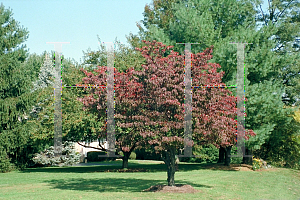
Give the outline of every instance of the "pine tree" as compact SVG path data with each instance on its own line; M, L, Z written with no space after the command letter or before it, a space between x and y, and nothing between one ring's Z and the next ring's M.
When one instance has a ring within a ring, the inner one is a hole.
M12 17L12 11L6 9L2 3L0 9L0 41L1 45L0 50L0 171L3 172L10 171L14 164L18 167L23 165L26 161L22 153L26 147L28 139L28 131L30 128L26 122L24 115L30 109L36 97L30 91L33 79L31 74L34 70L31 68L26 68L24 62L27 56L26 45L18 46L28 38L28 31L20 26Z
M34 84L34 90L42 88L40 89L50 86L54 87L53 86L53 80L55 75L55 71L53 66L53 62L49 55L47 54L46 53L44 62L41 68L40 67L40 71L38 79Z

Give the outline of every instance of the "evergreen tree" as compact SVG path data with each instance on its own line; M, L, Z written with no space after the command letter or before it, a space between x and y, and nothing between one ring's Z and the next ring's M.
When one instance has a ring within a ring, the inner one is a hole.
M122 72L124 72L131 67L133 67L137 70L142 70L141 65L146 63L145 62L145 58L138 52L134 49L127 47L119 42L116 37L114 44L115 44L114 48L114 52L115 56L114 58L115 68ZM107 66L107 52L106 45L102 44L101 40L98 35L98 40L101 45L100 44L100 49L97 51L91 51L89 48L86 53L83 50L84 56L84 64L91 67L91 69L96 69L96 66Z
M48 54L47 55L46 53L44 62L41 68L40 67L40 71L38 79L34 84L34 88L36 89L43 88L47 87L51 85L53 88L53 81L55 74L54 68L53 66L53 62L51 58Z
M300 105L300 96L299 92L300 86L300 82L298 81L300 78L300 53L299 55L300 47L300 5L300 1L279 0L281 1L269 0L267 10L263 10L261 6L257 7L258 13L257 20L261 27L267 26L271 24L275 25L278 29L273 33L272 37L276 42L276 46L272 50L276 52L276 56L277 55L281 57L280 64L282 67L279 78L282 80L286 90L285 95L284 103L289 106L294 105Z
M0 171L3 172L10 171L14 164L18 167L23 165L26 160L22 154L23 150L26 149L26 145L29 137L28 132L30 128L26 122L26 116L23 114L28 112L34 101L35 95L29 91L32 87L32 74L33 68L26 68L24 64L27 54L26 45L19 46L28 38L28 31L24 28L19 26L19 23L12 18L12 11L6 9L2 3L0 9L0 59Z
M79 70L82 66L76 65L69 59L69 60L62 59L62 80L63 86L69 86L62 89L62 119L63 141L71 141L75 142L86 141L93 141L98 139L97 131L99 131L99 124L96 118L96 116L83 110L81 102L77 101L77 98L87 94L82 88L71 88L77 84L83 84L82 79L84 77L84 73ZM51 62L53 63L54 52L53 51L51 57L44 53L41 57L45 57L45 61L40 70L39 78L35 83L35 88L38 92L36 104L30 114L31 118L29 122L33 128L30 133L30 137L36 147L35 153L42 151L53 145L54 129L54 92L52 82L52 78L53 76L51 68L53 69Z

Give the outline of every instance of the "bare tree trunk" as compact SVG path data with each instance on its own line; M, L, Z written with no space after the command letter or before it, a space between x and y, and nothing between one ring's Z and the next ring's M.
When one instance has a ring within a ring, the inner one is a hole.
M132 152L123 152L123 156L124 155L122 159L123 161L122 165L122 169L127 168L128 168L128 160L131 153Z
M175 165L175 148L171 147L173 148L171 148L166 151L166 155L165 158L162 157L164 161L167 166L167 175L168 179L167 177L168 186L175 186L175 178L174 180L176 168Z
M225 148L224 148L220 146L219 151L219 158L217 163L224 163L225 159Z
M253 158L251 157L243 157L243 162L241 163L245 164L252 165ZM250 149L246 148L245 149L245 155L251 155L252 153L252 151Z
M227 148L226 146L225 153L225 166L229 166L230 165L231 157L228 156L231 155L231 150L232 146L228 146Z

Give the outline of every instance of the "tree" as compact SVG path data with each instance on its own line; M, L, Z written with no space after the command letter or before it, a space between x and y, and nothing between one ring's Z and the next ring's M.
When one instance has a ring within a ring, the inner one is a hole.
M290 103L294 103L296 96L287 91L297 91L298 86L292 80L297 80L299 73L299 54L293 53L297 48L290 49L288 53L281 54L273 50L280 46L279 42L297 44L297 34L299 35L298 15L295 9L299 8L299 4L294 1L289 1L285 6L285 1L274 1L274 5L268 9L274 13L277 8L281 11L275 15L278 19L275 23L260 24L259 13L262 11L259 9L261 2L251 1L196 1L192 0L188 1L173 1L173 6L167 5L170 3L165 1L154 0L152 8L145 6L144 19L143 23L147 30L145 30L138 24L140 30L139 37L131 35L132 44L142 44L142 40L157 40L169 45L173 45L175 50L182 53L185 45L176 45L176 43L189 42L201 42L201 45L193 45L192 53L199 52L208 47L214 45L213 59L209 62L217 63L222 66L217 72L225 72L222 81L227 85L235 85L236 69L236 47L228 42L246 42L254 44L245 45L245 89L247 98L252 97L251 100L258 102L254 106L258 106L269 109L261 110L263 116L268 116L268 118L260 118L258 123L253 111L249 112L246 119L246 128L251 128L259 135L246 143L246 151L251 153L250 149L257 150L269 138L274 130L276 124L280 130L281 124L277 124L276 113L283 113L283 105L279 106L273 106L271 101L261 101L261 99L269 99L270 96L274 96L274 92L279 89L282 91L275 94L276 99L281 98L284 90L292 97ZM266 89L259 96L255 95L255 88L262 88ZM249 100L246 104L246 108L254 110L256 109ZM286 81L290 78L284 76L292 77L288 84L282 84L282 81ZM274 36L280 36L280 40L274 40ZM278 88L272 87L273 82ZM230 89L235 95L235 89ZM286 34L284 27L288 27ZM283 122L290 123L288 120ZM265 87L263 84L269 84ZM266 19L269 17L265 15Z
M99 124L96 118L97 116L82 110L82 104L76 100L78 97L88 94L81 88L72 88L71 86L77 83L83 84L81 81L85 74L79 70L82 66L75 65L71 60L63 59L62 62L62 79L63 85L69 87L63 88L62 95L62 128L63 136L62 140L66 142L70 141L75 142L94 140L98 138L97 131L99 131ZM31 118L27 121L33 129L30 132L30 137L32 141L32 147L37 147L30 158L32 160L34 153L38 153L43 150L53 146L54 128L54 114L53 116L54 108L53 89L53 85L51 84L53 75L52 74L53 65L51 64L54 59L54 51L51 56L47 56L46 52L40 55L46 59L40 70L39 78L35 83L35 90L38 91L36 104L30 114Z
M116 39L115 38L116 49L115 47L114 53L115 55L114 60L114 64L116 69L121 72L124 72L131 67L134 67L135 70L141 70L141 65L145 63L145 60L140 53L133 49L125 46L126 45L120 44L120 42ZM89 65L92 67L97 66L107 66L107 51L105 47L106 46L101 43L101 41L98 35L98 39L100 46L100 47L98 51L91 51L90 48L87 52L83 52L84 54L84 64ZM132 42L134 43L133 39ZM137 47L139 46L134 46Z
M155 41L149 42L142 41L148 45L141 48L136 48L146 59L147 64L143 66L143 70L134 72L137 77L137 82L143 85L143 93L140 99L145 105L141 115L145 116L137 118L141 123L135 123L141 126L141 134L148 145L155 145L155 150L161 153L162 158L167 166L168 186L174 186L175 182L174 178L175 172L175 154L177 149L183 146L184 138L184 87L184 58L173 51L165 58L164 53L173 47ZM192 101L193 119L193 129L192 136L193 142L189 145L193 145L194 141L200 144L212 144L218 147L221 146L225 147L233 145L236 136L235 132L236 121L234 120L236 109L234 96L230 96L231 92L222 88L203 88L193 89ZM212 47L207 49L203 52L192 56L192 76L194 85L222 85L221 80L223 73L217 73L217 69L221 66L212 63L206 64L211 58ZM250 135L255 135L253 131L249 130L244 138L248 139ZM148 126L145 129L144 125ZM152 130L148 128L150 126Z
M300 16L299 12L300 6L300 2L293 0L280 0L282 1L269 0L267 10L263 10L261 6L255 8L258 10L257 20L259 24L263 27L267 26L271 24L275 25L278 28L273 33L272 37L276 42L276 46L273 50L276 54L282 58L281 61L282 69L278 78L283 81L283 83L286 89L285 94L285 99L284 104L290 106L294 104L299 104L300 97L298 92L300 87L299 81L300 73L299 69L300 65L299 47L300 43Z
M139 134L138 130L134 127L135 123L135 118L139 118L138 114L139 112L141 102L139 101L138 96L142 88L136 83L135 79L132 75L134 70L135 69L131 68L125 72L127 73L120 73L115 69L115 106L116 132L115 136L117 148L122 151L124 156L122 157L123 161L122 168L128 168L128 160L131 153L136 147L140 145L141 137ZM91 112L97 113L98 120L102 120L105 119L107 106L106 103L107 89L100 86L99 88L95 88L87 89L91 95L83 98L78 98L84 105L84 110ZM92 85L106 85L107 77L106 73L107 67L98 67L98 69L93 70L98 74L96 75L83 69L81 70L88 76L83 79L85 84ZM107 124L102 123L102 131L100 131L98 137L101 138L106 138L107 130ZM119 125L123 123L127 124L125 127ZM101 147L102 150L107 151L104 147ZM133 127L128 127L131 125Z
M30 91L32 84L32 74L34 69L25 67L24 62L27 56L26 45L18 46L28 38L28 31L24 28L19 26L19 24L12 17L12 11L6 9L2 3L0 9L0 24L1 22L0 31L0 40L1 44L0 51L0 117L0 172L6 172L11 170L13 165L20 167L24 166L24 162L26 162L26 155L22 155L23 150L26 149L28 138L28 130L32 129L26 124L26 120L23 114L28 111L34 102L35 96Z
M53 84L55 73L53 65L53 62L51 58L48 54L45 54L45 59L43 64L41 68L40 67L40 71L38 79L34 84L35 89L44 88L50 86L54 87L53 86Z

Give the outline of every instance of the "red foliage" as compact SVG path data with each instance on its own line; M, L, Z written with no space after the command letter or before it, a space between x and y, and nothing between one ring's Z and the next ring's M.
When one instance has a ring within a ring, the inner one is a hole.
M161 43L154 41L150 42L142 41L147 45L141 49L137 48L147 60L147 64L143 66L142 72L136 72L135 75L139 77L138 82L142 84L146 88L145 95L141 97L143 102L147 101L148 105L143 113L147 121L147 125L158 124L158 131L145 131L140 133L144 138L148 138L149 143L158 145L157 149L164 150L174 146L176 147L183 146L184 140L184 99L185 95L184 72L184 57L173 51L167 58L163 57L163 52L172 48L172 46L167 47ZM205 141L201 143L210 143L216 146L233 146L236 138L236 129L237 121L234 120L237 111L236 104L236 97L232 96L231 92L223 88L211 88L206 87L202 88L194 88L192 92L193 138L193 142ZM212 53L213 45L203 52L196 55L192 54L192 66L191 70L193 85L199 86L214 85L224 86L225 84L221 82L224 72L217 73L217 68L220 68L219 64L207 63L212 57ZM254 136L256 134L251 130L246 131L245 139L250 135Z
M141 126L135 122L138 117L131 113L137 113L137 106L142 102L138 100L142 89L142 85L136 82L136 78L132 75L134 70L130 69L125 73L121 73L116 69L114 69L115 97L115 119L117 127L128 128L132 128L126 132L122 129L120 135L116 128L115 134L116 136L116 147L126 152L129 152L131 148L139 145L138 141L140 137L137 132L133 130L135 126ZM103 87L99 87L90 89L91 95L83 98L78 98L84 105L84 109L88 109L91 111L95 111L99 113L99 115L106 115L107 103L107 89ZM96 75L83 69L81 69L86 75L88 77L83 78L84 84L101 85L107 85L107 67L103 66L98 66L98 69L95 69ZM106 122L102 130L103 130L99 135L100 138L106 138L107 125Z
M156 150L166 150L172 147L183 147L184 141L184 100L185 96L184 69L184 57L171 50L171 54L167 57L163 57L164 52L172 48L172 46L166 46L161 43L154 41L150 42L142 41L147 45L140 49L136 47L146 59L147 65L142 65L143 71L135 71L132 67L125 73L119 73L115 68L115 117L117 127L132 129L129 133L118 134L116 138L118 143L123 150L129 151L128 145L133 145L143 141L151 145L157 145ZM197 143L210 143L216 146L233 146L236 138L236 126L237 124L235 119L237 110L236 105L236 97L233 97L231 92L223 88L217 88L199 87L192 90L193 141ZM194 86L217 85L226 85L221 82L224 72L217 73L218 64L206 63L212 58L212 54L213 45L202 53L192 54L192 80ZM99 113L105 113L106 107L106 88L94 88L90 91L93 95L80 99L84 104L86 108L93 109L97 109ZM99 67L96 71L99 75L94 75L83 70L87 76L83 79L86 84L101 85L106 85L106 67ZM245 138L248 139L249 135L256 135L252 130L247 130Z

